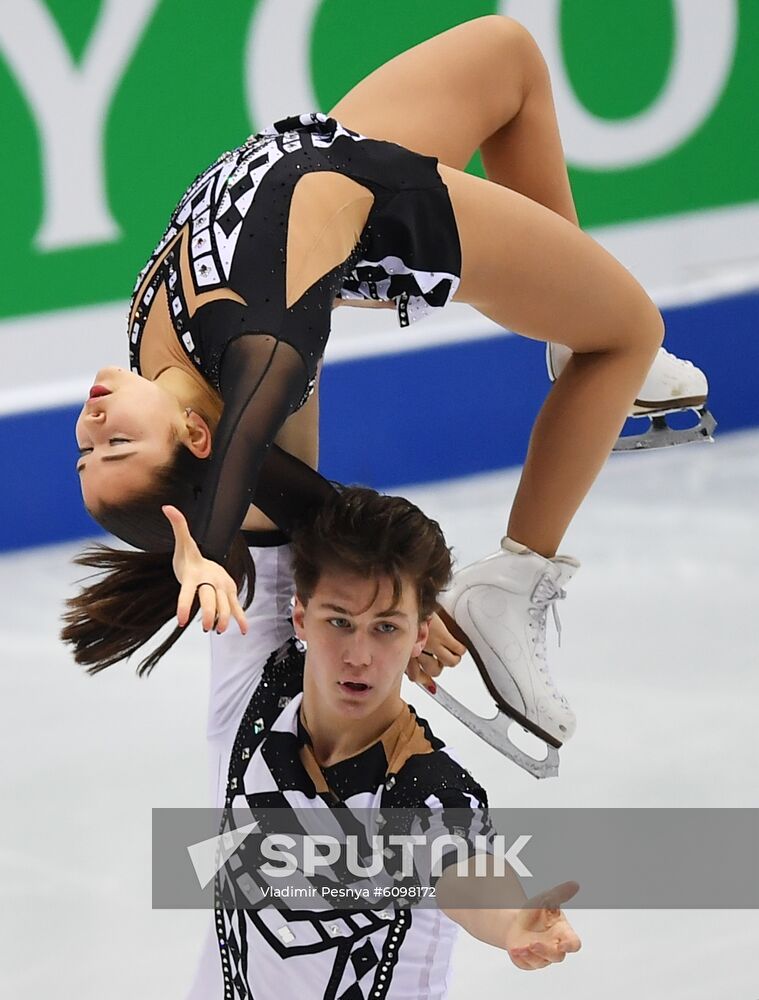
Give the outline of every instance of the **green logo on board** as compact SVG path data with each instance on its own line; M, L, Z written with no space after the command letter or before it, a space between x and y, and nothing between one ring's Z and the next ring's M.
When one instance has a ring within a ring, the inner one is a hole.
M759 31L759 7L748 0L607 0L505 0L500 4L478 0L386 0L380 5L357 4L355 0L222 0L214 5L191 0L29 0L0 15L0 102L6 139L0 173L4 196L4 255L0 317L128 298L136 274L159 237L172 208L194 176L223 150L240 143L248 133L282 115L330 107L358 80L395 54L464 20L496 12L513 15L532 31L548 59L580 218L589 227L750 202L759 196L759 131L754 126L759 67L753 42Z

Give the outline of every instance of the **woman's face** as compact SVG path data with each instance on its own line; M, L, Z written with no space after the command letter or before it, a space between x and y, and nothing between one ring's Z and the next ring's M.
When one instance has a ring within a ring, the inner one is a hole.
M76 423L76 438L80 453L77 466L85 506L95 514L101 503L115 503L143 490L151 483L156 469L169 461L175 447L176 435L182 428L182 413L177 399L157 384L139 375L117 367L109 367L100 370Z

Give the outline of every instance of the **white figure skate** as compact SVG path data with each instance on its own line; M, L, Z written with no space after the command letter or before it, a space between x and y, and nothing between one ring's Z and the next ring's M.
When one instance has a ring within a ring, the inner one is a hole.
M660 347L630 414L631 417L648 417L651 424L645 433L620 436L613 451L641 450L702 441L711 442L717 423L707 408L708 384L705 374L689 361L677 357ZM572 353L566 346L548 343L546 350L546 363L550 380L554 382L565 366ZM691 409L699 419L696 425L682 429L669 426L665 415Z
M436 700L482 738L537 778L558 774L558 749L575 731L575 717L565 698L558 692L550 675L546 660L546 621L548 609L552 607L557 626L556 601L566 596L563 588L580 564L565 555L547 559L505 537L498 552L455 573L451 588L439 597L443 619L449 628L468 648L499 711L493 719L486 719L471 711L437 685ZM546 743L547 754L542 760L530 756L513 743L507 731L516 721Z

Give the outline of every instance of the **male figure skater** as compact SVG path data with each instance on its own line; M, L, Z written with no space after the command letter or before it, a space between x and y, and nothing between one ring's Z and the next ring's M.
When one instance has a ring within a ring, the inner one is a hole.
M474 818L469 838L479 831L487 794L399 695L406 664L421 654L438 593L450 579L450 555L439 526L406 500L354 487L335 495L294 538L292 546L256 546L257 586L247 637L227 633L214 640L209 736L214 750L215 799L229 810L272 808L300 810L361 809L468 809ZM346 997L445 997L457 924L481 940L506 950L519 969L536 969L561 960L581 943L558 907L577 890L568 882L531 906L500 909L455 908L453 869L447 869L436 885L440 908L369 909L365 910L242 908L245 901L229 864L221 874L217 906L215 955L209 942L190 997ZM291 560L296 597L290 626ZM259 543L280 541L276 536L256 539ZM475 891L483 880L470 880Z

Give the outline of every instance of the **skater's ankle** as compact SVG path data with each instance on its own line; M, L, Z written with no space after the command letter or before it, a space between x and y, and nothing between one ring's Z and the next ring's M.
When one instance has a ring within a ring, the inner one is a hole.
M531 554L538 555L546 559L552 559L556 553L556 549L535 548L524 541L515 539L512 535L506 535L501 539L500 546L502 550L518 554Z

